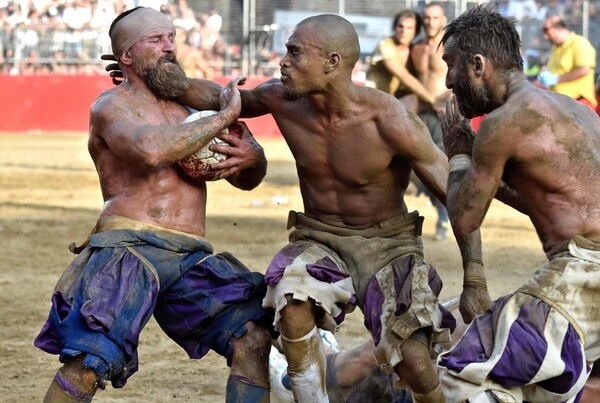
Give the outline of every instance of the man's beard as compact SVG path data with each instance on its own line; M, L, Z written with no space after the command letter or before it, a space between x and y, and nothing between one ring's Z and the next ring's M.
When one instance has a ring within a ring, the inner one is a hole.
M457 99L460 113L466 118L470 119L477 116L481 116L491 111L490 106L490 98L486 89L482 86L477 86L471 82L464 73L463 76L452 89Z
M175 59L170 63L165 63L162 59L155 65L151 66L146 64L141 60L134 60L133 66L137 74L144 78L144 80L149 89L158 97L164 99L175 99L185 94L188 88L187 76Z

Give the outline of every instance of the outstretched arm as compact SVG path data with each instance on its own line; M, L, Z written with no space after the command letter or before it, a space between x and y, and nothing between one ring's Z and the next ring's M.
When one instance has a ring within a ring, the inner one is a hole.
M442 201L446 201L446 195L449 173L448 160L441 150L436 146L424 124L410 112L397 112L397 115L407 114L406 121L399 125L396 120L395 125L403 128L397 137L398 141L397 145L398 151L408 159L415 173L424 184ZM461 295L460 311L466 324L471 322L474 317L484 312L491 303L483 270L481 239L479 230L464 234L454 230L455 235L462 259L464 272L463 291Z
M180 103L197 110L219 110L219 97L223 87L214 81L202 79L188 78L188 89L185 94L178 99ZM272 79L251 90L246 90L240 89L240 93L242 101L242 105L241 118L247 118L256 117L270 113L269 109L263 101L266 98L262 95L270 93L270 86L281 81L278 79ZM105 54L100 56L102 60L113 62L108 64L105 69L109 74L114 85L119 85L123 80L123 75L113 54ZM239 81L240 86L245 83L245 78Z

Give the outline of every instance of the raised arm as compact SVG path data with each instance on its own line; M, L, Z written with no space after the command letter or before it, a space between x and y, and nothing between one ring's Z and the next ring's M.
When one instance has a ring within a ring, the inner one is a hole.
M425 102L434 105L437 98L427 90L419 80L418 78L411 74L411 73L404 65L403 66L392 60L386 59L383 62L386 68L399 79L401 83L420 99Z
M143 116L139 116L134 105L128 105L122 100L126 99L125 89L121 92L125 94L119 97L113 92L104 93L92 106L90 114L91 130L95 137L102 139L114 154L128 161L142 165L151 166L157 166L178 161L196 151L205 145L225 128L235 122L240 112L241 104L240 95L237 87L240 77L232 80L220 93L219 97L220 109L219 113L190 123L182 124L162 125L158 126ZM185 110L178 110L171 108L164 113L172 114L175 121L180 114L182 122L185 115Z
M448 100L445 113L439 112L444 139L444 145L449 159L450 171L448 186L448 200L447 205L450 218L454 228L461 234L465 235L479 229L492 201L498 192L502 183L502 176L505 162L504 151L505 145L502 141L493 140L484 134L484 127L480 125L480 132L476 139L469 120L460 115L456 99Z
M202 79L188 78L189 87L186 93L178 99L180 103L197 110L219 110L219 99L220 93L223 87L214 81ZM242 106L241 117L248 118L260 116L270 113L268 106L268 95L271 89L274 84L280 83L280 79L271 79L253 89L249 90L240 89L242 101ZM108 64L105 69L109 74L114 85L119 85L123 80L123 74L120 70L115 58L113 54L104 54L100 56L102 60L113 62ZM245 78L238 83L242 86L245 82Z

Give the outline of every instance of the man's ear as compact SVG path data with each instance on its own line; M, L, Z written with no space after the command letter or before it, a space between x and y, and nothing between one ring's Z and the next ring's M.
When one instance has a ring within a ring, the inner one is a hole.
M340 64L341 60L341 58L340 54L336 52L331 52L333 53L330 53L325 64L325 72L328 73L338 68Z
M133 62L133 60L128 50L121 55L117 61L119 62L119 61L125 64L126 65L131 65Z
M486 68L490 67L487 62L487 60L484 56L480 54L476 54L473 58L472 60L473 66L473 71L476 78L482 78L485 72Z

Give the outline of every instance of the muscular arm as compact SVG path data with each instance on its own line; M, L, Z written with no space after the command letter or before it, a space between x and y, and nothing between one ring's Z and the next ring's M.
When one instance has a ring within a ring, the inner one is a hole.
M213 81L201 79L188 78L189 86L187 92L178 100L183 104L189 106L197 110L219 110L219 97L222 86L219 84Z
M126 98L113 94L102 95L92 107L90 116L91 132L103 140L113 153L123 159L135 164L153 167L177 161L189 155L208 143L216 134L235 121L239 112L239 105L231 108L226 107L218 114L185 124L158 125L154 123L154 116L139 115L140 110L143 106L135 103L127 104ZM173 122L181 122L185 116L187 112L172 105L167 105L165 113L170 113Z
M405 110L396 110L395 115L405 119L405 123L390 119L395 128L388 128L397 135L391 137L398 153L408 159L415 173L421 180L443 203L446 199L446 194L449 175L449 170L447 158L433 142L429 133L423 122L412 113ZM464 277L463 292L461 296L460 311L466 323L471 322L473 318L488 308L491 303L483 271L481 238L479 230L464 234L454 230L463 262Z
M505 141L501 141L487 136L483 123L476 138L473 147L472 166L467 169L454 171L450 174L448 184L448 199L447 204L449 216L456 232L465 235L479 229L492 201L497 194L502 182L502 176L506 159L505 151L507 146ZM517 201L513 192L513 202ZM505 196L510 195L505 192Z
M208 80L188 78L189 87L185 95L178 99L183 104L198 110L212 109L219 110L219 96L222 86L215 82ZM281 81L278 79L273 79L261 84L255 88L248 90L240 89L240 93L242 102L241 118L247 118L256 117L270 113L269 109L264 101L269 92L272 85Z

